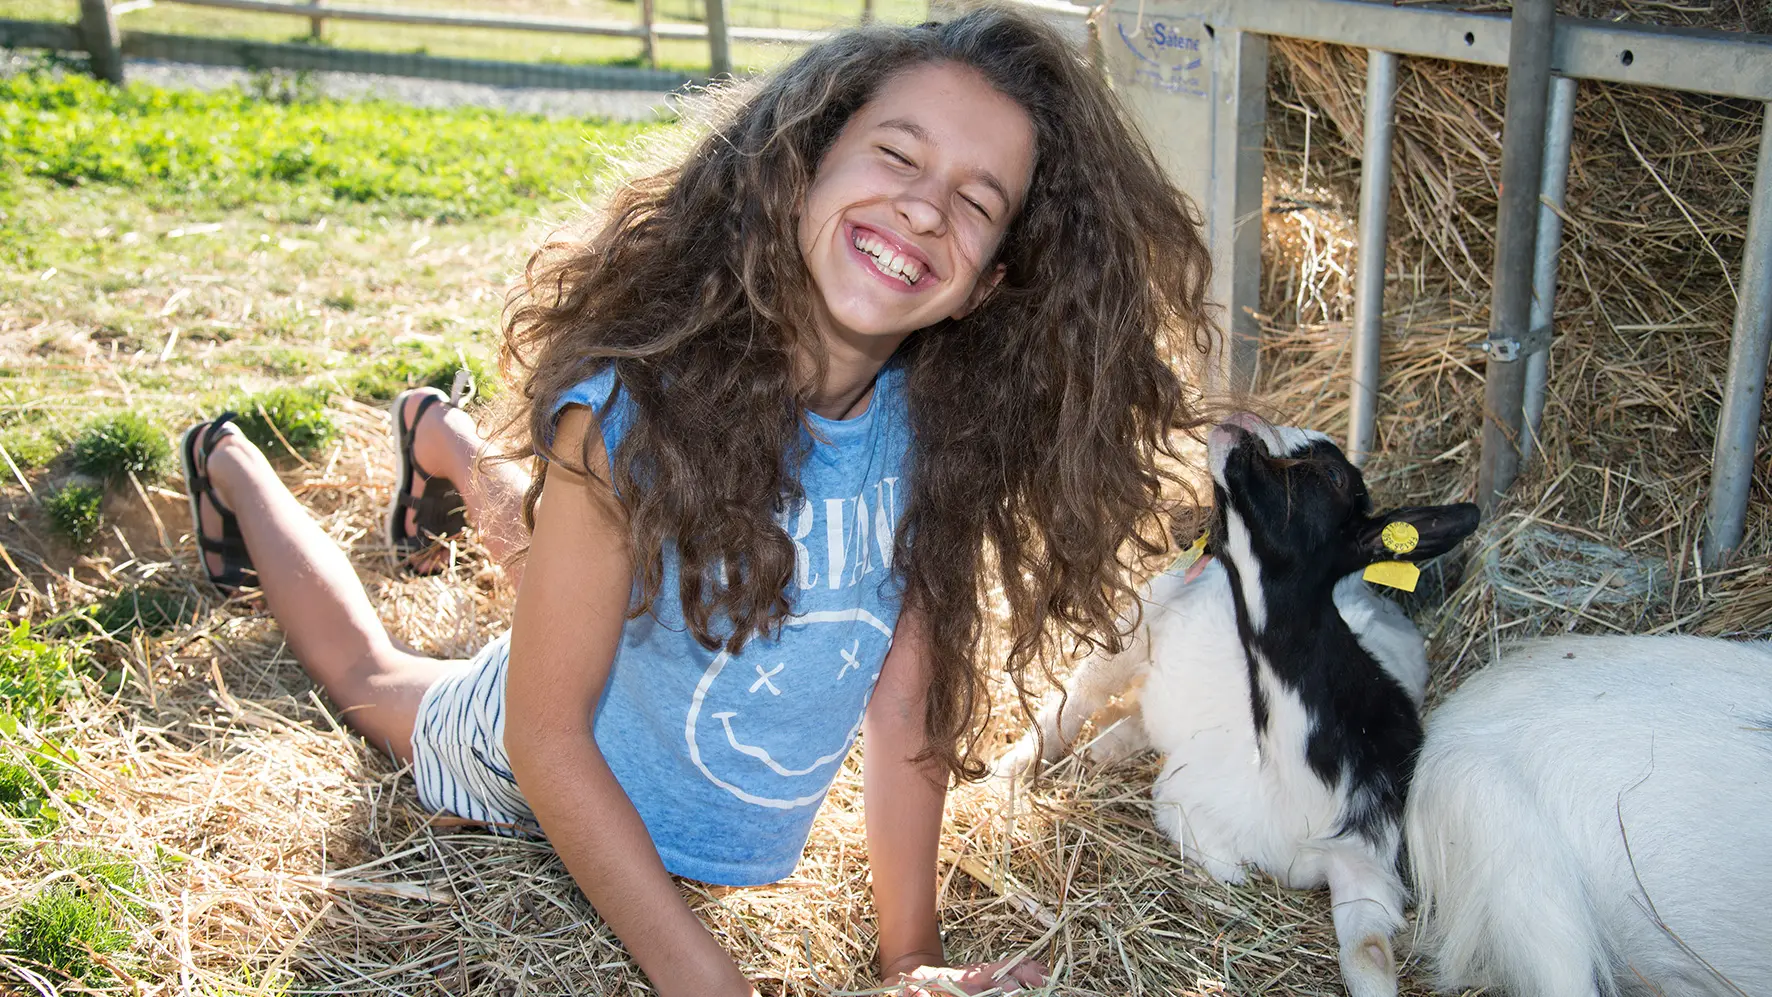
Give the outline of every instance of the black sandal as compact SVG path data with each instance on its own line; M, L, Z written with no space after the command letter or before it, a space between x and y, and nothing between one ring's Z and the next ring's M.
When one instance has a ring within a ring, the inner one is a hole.
M458 371L448 399L422 388L409 389L396 396L389 408L391 424L397 443L399 479L386 514L386 534L389 544L408 569L420 574L437 574L443 569L421 571L414 566L414 558L437 544L462 536L467 526L464 501L454 484L448 479L432 475L419 466L413 456L412 450L416 429L429 409L438 403L458 408L474 396L474 383L471 373L465 369ZM401 415L409 396L422 391L426 393L420 399L409 429ZM412 496L412 484L415 477L425 485L419 497ZM414 510L414 529L407 532L405 511Z
M184 433L181 448L192 522L192 534L199 547L199 562L210 582L226 596L231 597L242 587L257 586L258 579L235 515L220 501L207 474L207 459L229 423L238 415L229 410L209 422L195 424ZM221 521L221 533L217 539L204 534L200 512L200 500L206 496ZM221 571L210 571L207 554L218 554L222 563ZM198 467L199 451L203 460L202 469Z

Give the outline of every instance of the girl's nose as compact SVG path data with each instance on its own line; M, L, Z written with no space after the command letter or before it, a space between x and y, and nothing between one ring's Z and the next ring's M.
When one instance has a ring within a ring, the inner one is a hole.
M896 206L898 212L909 230L916 233L938 235L945 229L946 219L944 213L934 204L918 192L908 192L897 199Z

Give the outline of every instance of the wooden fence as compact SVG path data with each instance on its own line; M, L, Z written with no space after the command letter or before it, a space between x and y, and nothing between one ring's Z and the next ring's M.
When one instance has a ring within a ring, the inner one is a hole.
M300 4L263 0L158 0L187 5L306 17L316 38L326 19L631 38L641 40L646 67L577 66L497 61L119 30L117 15L152 4L155 0L80 0L80 22L73 24L0 19L0 47L87 52L94 75L121 84L124 56L258 69L360 72L511 86L599 89L669 90L692 81L687 74L657 69L658 39L707 39L712 76L731 73L731 40L808 44L826 35L824 31L727 25L727 0L705 0L706 24L660 23L655 20L655 0L637 0L637 22L561 19L492 14L419 11L334 5L315 0ZM863 19L870 18L874 0L864 0Z

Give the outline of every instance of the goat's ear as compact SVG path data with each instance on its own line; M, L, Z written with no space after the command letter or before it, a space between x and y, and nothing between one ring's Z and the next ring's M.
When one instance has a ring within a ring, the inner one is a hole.
M1359 540L1360 551L1367 563L1400 560L1420 562L1445 553L1477 528L1480 517L1479 508L1470 502L1450 505L1402 508L1371 518L1361 532Z

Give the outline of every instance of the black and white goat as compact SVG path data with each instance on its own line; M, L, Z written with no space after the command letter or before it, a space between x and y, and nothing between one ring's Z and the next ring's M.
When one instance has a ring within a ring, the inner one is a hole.
M1619 993L1686 997L1772 994L1772 650L1766 645L1672 636L1559 638L1520 645L1465 681L1430 717L1404 825L1427 945L1442 986L1499 988L1518 997L1594 997Z
M1013 777L1030 768L1042 741L1049 762L1069 746L1086 720L1111 701L1121 718L1090 746L1093 757L1114 757L1150 745L1168 757L1153 787L1157 823L1192 859L1221 881L1240 882L1251 863L1292 888L1330 887L1343 981L1353 997L1381 997L1397 991L1390 937L1402 922L1404 892L1397 868L1402 810L1421 730L1418 711L1428 672L1422 637L1405 614L1369 589L1361 573L1375 562L1420 561L1443 553L1475 529L1479 515L1474 505L1409 508L1374 517L1361 474L1326 436L1240 416L1213 430L1207 443L1217 505L1207 547L1210 563L1155 578L1144 595L1141 627L1124 653L1081 662L1061 702L1049 702L1039 716L1042 739L1031 733L998 765L998 774Z

